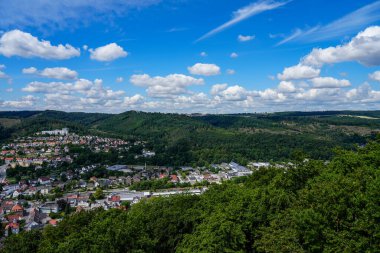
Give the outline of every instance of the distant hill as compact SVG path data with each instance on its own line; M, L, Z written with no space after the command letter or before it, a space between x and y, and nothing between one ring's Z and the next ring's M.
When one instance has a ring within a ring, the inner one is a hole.
M0 119L1 131L0 138L4 140L12 136L27 135L38 131L66 127L75 132L121 137L148 141L148 147L155 150L158 155L150 162L162 165L175 165L192 164L205 165L218 162L235 160L244 163L252 160L273 161L284 161L301 156L319 159L329 159L335 147L351 148L357 145L365 144L368 140L373 139L380 130L380 111L337 111L315 112L295 112L215 115L194 115L151 113L131 111L119 114L83 113L71 113L56 111L22 111L20 112L0 112Z

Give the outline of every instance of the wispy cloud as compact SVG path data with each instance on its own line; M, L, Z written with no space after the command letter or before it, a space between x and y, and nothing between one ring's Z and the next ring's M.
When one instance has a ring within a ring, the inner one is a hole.
M296 29L294 33L287 37L276 45L281 45L290 42L304 42L308 43L313 42L318 42L346 36L351 35L371 24L372 24L380 20L380 1L376 1L359 9L345 16L326 25L315 26L309 29Z
M170 33L180 32L188 30L188 28L184 27L175 27L170 29L169 29L165 32Z
M0 1L0 28L4 28L8 29L10 27L14 28L35 27L39 28L43 27L59 29L72 28L79 25L85 25L94 20L105 20L110 21L115 17L124 15L131 9L138 9L159 3L162 0L74 0L61 0L57 1L45 0L13 0L11 1Z
M197 42L201 41L214 35L240 22L246 19L259 14L263 12L271 10L276 9L290 2L292 0L285 1L263 0L256 2L248 5L234 12L231 20L216 28L207 33L195 41Z

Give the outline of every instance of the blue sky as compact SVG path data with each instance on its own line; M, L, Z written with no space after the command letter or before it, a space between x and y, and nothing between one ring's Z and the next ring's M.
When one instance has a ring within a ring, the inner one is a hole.
M247 0L96 0L57 1L41 0L15 0L11 2L0 0L0 63L0 110L55 110L116 113L131 110L189 113L219 113L264 112L298 110L380 109L380 26L380 1L270 0L253 1Z

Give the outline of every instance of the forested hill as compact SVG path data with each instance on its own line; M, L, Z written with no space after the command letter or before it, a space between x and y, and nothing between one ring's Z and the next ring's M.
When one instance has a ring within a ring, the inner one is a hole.
M191 196L187 195L172 197L152 198L139 202L126 211L116 209L108 210L81 211L66 218L56 227L49 226L41 231L35 230L14 235L5 240L2 252L6 253L31 252L47 253L62 252L160 252L164 253L179 252L185 253L198 252L300 252L379 252L380 238L380 142L373 142L355 151L339 151L329 164L312 160L298 163L286 169L274 167L255 171L251 177L225 182L221 185L212 185L202 196Z
M267 114L197 115L187 115L137 112L131 111L119 114L81 113L68 113L56 111L27 111L23 112L0 112L0 141L15 136L30 134L41 130L68 127L71 131L83 134L88 133L109 136L116 136L131 139L136 139L148 141L148 147L156 151L157 156L148 162L159 165L206 165L210 163L227 162L233 160L243 163L254 160L261 161L282 161L301 156L317 159L330 159L334 148L338 146L349 149L355 146L364 144L375 136L380 130L380 111L370 111L290 112Z

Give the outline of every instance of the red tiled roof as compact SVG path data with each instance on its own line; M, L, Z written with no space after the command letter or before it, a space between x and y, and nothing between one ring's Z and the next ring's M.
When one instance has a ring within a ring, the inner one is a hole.
M19 228L19 224L17 223L11 222L13 223L9 223L6 227L6 229L10 227L11 228L18 229Z
M120 200L120 196L118 195L114 195L112 196L110 201L115 202L119 202Z
M22 216L18 214L14 214L16 215L8 215L6 218L8 221L19 220Z
M12 207L11 211L14 212L19 212L24 210L22 206L18 204L16 204L16 205Z
M77 199L78 197L78 195L74 194L70 194L72 195L69 195L65 198L70 199Z
M55 219L53 219L49 221L49 224L54 226L55 225L59 224L57 223L59 222Z

